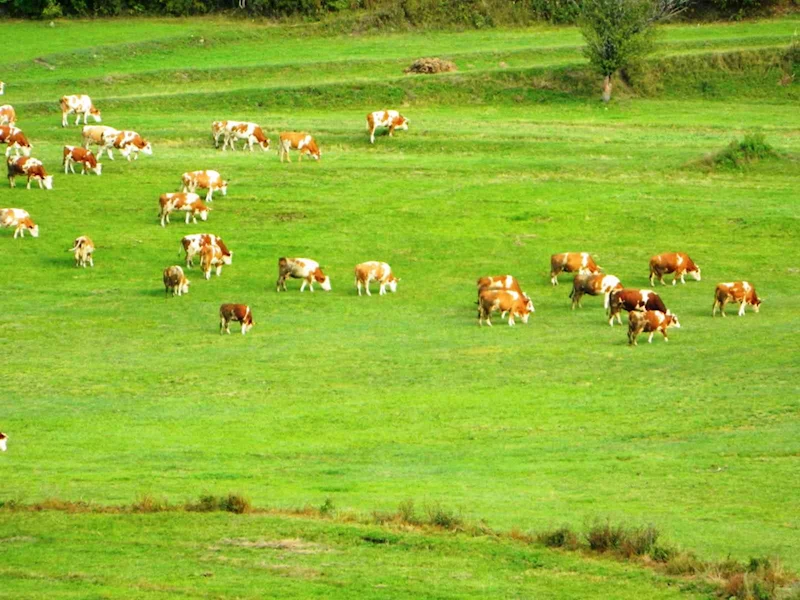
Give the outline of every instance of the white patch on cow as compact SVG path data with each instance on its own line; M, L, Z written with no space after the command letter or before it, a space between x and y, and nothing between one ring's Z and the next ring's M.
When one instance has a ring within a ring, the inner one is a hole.
M678 266L682 265L684 261L683 257L679 254L678 254L676 258L676 261Z

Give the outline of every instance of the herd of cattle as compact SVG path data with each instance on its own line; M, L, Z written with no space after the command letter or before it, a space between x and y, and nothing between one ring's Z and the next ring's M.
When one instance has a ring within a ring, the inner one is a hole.
M629 312L628 341L635 346L640 333L649 333L648 343L658 331L668 341L667 328L680 326L678 318L653 290L623 287L618 276L603 274L588 252L555 254L551 258L551 285L558 285L558 275L563 272L575 274L570 295L573 309L580 306L584 295L603 296L609 325L620 323L622 310ZM87 95L61 97L62 127L68 126L68 115L76 114L75 126L83 117L82 146L63 146L64 174L75 173L74 164L81 163L81 175L91 172L101 176L102 164L96 159L105 153L111 161L116 148L128 161L137 159L139 154L152 155L152 145L134 131L88 124L88 117L101 123L101 114ZM166 227L173 212L185 212L185 222L206 221L211 210L195 191L206 190L205 202L212 203L215 190L226 196L228 184L216 170L186 172L181 177L182 191L162 194L159 199L159 219L162 227ZM481 277L478 281L478 323L491 326L491 314L499 311L512 327L518 317L525 324L535 309L529 295L522 291L516 278L510 275ZM47 173L42 162L30 156L32 147L24 133L16 125L16 113L11 105L0 106L0 143L5 143L10 187L15 187L16 176L26 176L28 190L33 179L44 189L53 189L53 177ZM219 276L224 265L231 265L233 254L218 235L204 233L184 236L181 241L187 269L194 266L194 257L199 255L201 272L209 280L212 270ZM236 150L236 142L241 141L251 152L255 144L267 152L271 143L258 124L239 121L213 121L212 135L216 148ZM286 279L302 279L301 292L307 287L312 293L316 282L324 290L331 291L330 279L313 259L281 257L278 262L277 291L286 290ZM700 281L700 269L686 253L662 253L650 259L650 285L656 277L664 285L664 274L674 273L673 286L679 280L684 285L686 273ZM719 283L715 288L712 316L719 310L725 317L725 305L731 301L740 303L738 315L742 316L748 303L757 313L761 303L752 284L746 281ZM380 295L397 290L398 280L386 262L370 261L355 266L355 286L360 297L363 287L370 296L371 281L378 282ZM322 154L313 136L304 132L284 132L279 134L279 159L291 162L290 151L319 160ZM393 109L368 113L366 120L371 143L375 142L375 131L380 128L388 129L389 137L396 130L408 130L408 120ZM26 231L37 238L40 230L25 210L16 208L0 209L0 227L14 228L14 238L23 237ZM241 304L223 304L220 308L220 333L229 333L230 322L240 322L242 335L254 325L251 307ZM190 284L181 265L171 265L162 272L165 293L179 296L188 293ZM79 236L72 244L76 267L93 266L94 242L87 236ZM97 155L88 150L92 143L97 147ZM0 448L4 449L5 438L0 436Z

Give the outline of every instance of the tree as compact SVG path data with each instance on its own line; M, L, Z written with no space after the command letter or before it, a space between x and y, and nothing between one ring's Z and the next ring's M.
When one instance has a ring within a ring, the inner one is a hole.
M678 14L687 8L689 0L583 0L579 23L586 45L584 52L590 63L603 77L603 101L608 102L611 97L613 76L622 68L641 58L651 51L654 43L655 24Z

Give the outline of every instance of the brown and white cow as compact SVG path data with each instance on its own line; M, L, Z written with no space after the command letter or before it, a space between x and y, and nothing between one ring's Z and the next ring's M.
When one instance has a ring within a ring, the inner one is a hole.
M241 332L243 336L253 327L254 323L252 313L249 305L241 304L222 304L220 307L220 334L225 333L230 334L229 326L231 321L235 321L241 323Z
M396 292L399 279L395 277L391 269L390 265L384 262L374 261L369 261L356 265L355 270L355 285L358 291L358 295L361 296L362 288L362 284L365 289L368 296L371 296L369 286L370 282L374 280L379 283L379 295L385 295L387 286L392 293Z
M654 310L666 313L669 313L660 297L654 291L646 289L624 288L610 292L608 311L609 321L609 325L613 326L614 317L621 325L621 314L622 310L630 312L636 310Z
M326 291L331 291L331 285L330 278L324 274L318 263L313 260L305 258L289 258L281 257L278 262L279 270L279 275L276 286L277 291L287 290L286 283L287 278L300 279L304 279L299 291L303 292L307 284L312 293L314 290L313 285L315 281L319 283L322 289Z
M85 268L87 264L93 268L93 253L95 249L95 246L92 240L87 236L80 236L74 240L72 248L67 251L74 253L75 263L75 267L79 266Z
M222 179L221 175L216 171L212 170L202 170L198 171L187 172L182 175L182 192L194 192L198 189L206 189L207 193L205 199L206 202L213 202L213 193L216 189L221 192L223 196L227 196L227 187L229 182Z
M8 125L13 126L16 122L16 114L13 106L7 104L0 106L0 125Z
M75 123L76 127L79 123L82 115L84 119L84 125L88 124L88 116L91 115L97 123L101 122L101 112L93 104L89 95L67 95L60 98L60 105L62 113L62 127L68 126L67 118L69 114L76 113L77 117Z
M72 172L75 175L74 164L79 162L82 168L80 174L84 175L89 171L101 176L102 167L102 163L99 163L93 153L85 148L66 145L63 149L63 159L64 173Z
M8 437L5 433L1 432L0 433L0 451L4 451L3 452L7 451L7 445Z
M309 134L302 132L283 132L279 134L279 153L280 161L284 162L284 157L291 163L290 150L297 150L299 153L298 161L301 161L304 154L307 154L316 160L320 159L321 153L314 138Z
M618 277L612 275L596 274L577 274L573 281L573 288L569 296L572 300L572 307L573 311L576 306L581 307L581 300L583 295L587 294L593 296L604 295L604 308L608 310L609 304L609 298L612 291L624 289Z
M110 159L114 161L112 149L117 148L123 156L130 162L132 157L137 161L139 152L149 156L153 154L151 143L141 137L136 131L124 130L115 133L107 132L103 135L103 146L99 153L102 156L103 151L106 151Z
M728 302L732 301L740 303L740 307L738 312L738 316L744 316L746 305L751 305L756 313L758 313L763 299L759 299L753 285L746 281L737 281L733 282L721 283L716 286L714 297L714 302L712 308L712 317L715 316L718 307L723 317L726 317L725 307Z
M225 151L226 146L230 146L231 150L235 150L234 142L237 140L244 140L247 147L252 151L255 142L265 151L270 150L270 140L265 136L261 127L257 123L228 121L225 126L224 130L225 140L223 144L223 151Z
M47 174L41 161L37 159L29 157L18 157L14 158L9 158L7 162L8 168L8 176L10 187L14 188L16 176L23 175L27 177L27 189L30 189L32 179L36 179L40 187L49 190L53 189L53 177Z
M676 315L666 312L655 310L634 310L629 313L628 339L630 345L638 345L637 340L638 336L643 332L650 333L647 343L651 343L656 332L660 332L663 336L665 342L668 341L667 329L671 327L680 328L681 326Z
M375 131L379 128L388 128L388 134L391 138L395 130L408 130L408 126L409 120L404 117L396 110L383 110L370 113L366 116L367 131L370 133L370 140L374 145L375 137Z
M671 273L675 274L671 285L676 285L677 280L680 279L681 283L685 285L685 274L688 273L697 281L701 281L701 273L700 269L686 253L677 252L679 253L664 253L651 257L649 264L649 273L650 285L654 285L654 277L658 277L662 285L666 285L663 279L664 274Z
M198 215L202 221L207 221L208 213L212 209L206 206L197 194L189 192L179 192L175 193L166 193L161 195L159 199L160 207L159 215L162 228L170 222L169 217L172 212L179 211L186 212L185 223L189 224L190 217L196 225Z
M202 246L200 252L200 264L203 275L206 280L210 279L212 270L214 270L217 276L221 275L223 264L231 264L226 262L226 256L222 251L218 245L209 243Z
M22 131L14 126L0 126L0 143L7 143L7 148L5 153L6 157L10 156L12 149L15 153L15 156L19 157L20 153L24 156L29 157L32 150L32 146Z
M14 228L14 239L19 236L24 238L25 229L29 231L32 237L37 238L39 234L39 228L32 220L28 212L22 209L14 208L7 208L5 209L0 209L0 227L5 228Z
M102 155L102 149L105 144L105 138L111 139L119 133L121 131L109 126L95 125L89 126L87 125L82 128L83 147L88 149L91 144L95 144L99 150L99 154Z
M551 256L551 285L558 285L558 281L557 276L562 272L576 272L580 274L599 274L602 269L596 265L590 254L585 252L579 253L566 253L556 254Z
M201 233L199 234L193 234L185 236L181 239L181 248L185 253L186 266L190 269L193 265L193 257L200 252L203 246L209 244L217 246L221 250L223 257L223 262L229 266L232 262L232 252L229 251L222 238L213 234Z
M490 276L482 277L477 280L477 284L478 296L484 290L508 290L517 292L527 299L531 299L521 288L516 278L511 275L501 275L497 276ZM506 312L502 311L501 318L505 318ZM530 311L534 312L533 307ZM531 307L533 306L531 302Z
M516 317L521 319L523 323L527 324L530 315L534 310L532 302L528 297L521 293L510 290L500 290L484 289L479 294L478 305L479 303L479 314L478 312L479 325L483 325L484 319L488 325L493 326L490 319L492 312L499 311L504 314L509 313L508 322L509 326L514 326Z
M179 295L188 294L190 282L185 276L182 268L176 264L165 269L163 273L163 280L166 296L171 290L172 296Z

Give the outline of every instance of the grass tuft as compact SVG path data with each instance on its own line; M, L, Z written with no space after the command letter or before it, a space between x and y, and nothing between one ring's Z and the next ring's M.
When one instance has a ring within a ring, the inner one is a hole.
M545 531L538 534L536 539L541 543L549 547L564 548L570 550L574 550L578 548L580 544L578 536L569 525L565 525L556 529Z
M184 510L191 512L229 512L237 514L251 513L252 507L249 499L239 494L233 494L231 493L226 496L202 495L197 502L187 502L184 506Z
M724 149L716 153L707 156L701 161L704 166L711 168L734 169L742 169L748 165L762 160L779 158L780 156L766 140L762 133L752 133L744 136L743 140L734 140Z

